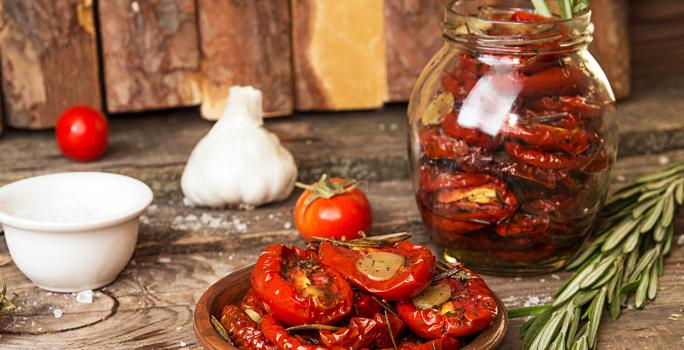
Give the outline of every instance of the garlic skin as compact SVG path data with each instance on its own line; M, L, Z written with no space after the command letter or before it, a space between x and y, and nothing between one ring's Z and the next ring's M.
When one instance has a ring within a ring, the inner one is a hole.
M225 111L206 136L201 139L192 152L186 165L181 181L181 188L190 205L216 207L231 205L257 206L287 198L292 192L297 176L297 169L292 154L282 146L277 136L263 128L262 92L252 87L233 86L229 90Z

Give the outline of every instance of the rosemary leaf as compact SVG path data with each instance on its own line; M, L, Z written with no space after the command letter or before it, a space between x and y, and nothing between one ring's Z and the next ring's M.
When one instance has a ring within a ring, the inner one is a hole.
M509 310L508 315L509 318L519 318L534 315L541 314L551 307L547 305L539 305L537 306L533 306L517 308Z
M641 224L639 228L639 233L644 233L648 231L653 228L657 221L660 217L663 210L664 204L666 198L664 198L660 200L659 199L656 205L649 209L645 216L645 220Z
M649 278L647 294L648 299L651 300L655 299L657 293L658 283L658 277L657 264L654 264L649 274Z
M635 307L638 309L642 309L645 304L649 282L649 273L645 273L641 275L635 296Z
M600 278L612 267L615 258L607 258L595 267L580 283L579 287L582 289L589 287Z
M590 318L588 322L589 326L589 334L588 341L589 345L593 348L596 343L598 331L605 302L607 291L607 287L602 287L598 296L594 300L593 310L592 310Z

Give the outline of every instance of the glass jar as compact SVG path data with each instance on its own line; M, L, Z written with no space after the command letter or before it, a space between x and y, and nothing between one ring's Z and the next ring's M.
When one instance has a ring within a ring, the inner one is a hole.
M408 108L410 129L409 146L412 178L418 205L424 223L434 241L444 249L447 258L454 258L481 272L505 275L543 273L558 269L572 258L589 234L606 194L610 172L616 155L617 137L616 112L613 94L604 73L587 49L593 30L588 9L571 19L547 18L535 15L529 0L480 1L461 0L451 2L445 11L444 32L445 44L426 66L417 81ZM557 1L546 1L553 13Z

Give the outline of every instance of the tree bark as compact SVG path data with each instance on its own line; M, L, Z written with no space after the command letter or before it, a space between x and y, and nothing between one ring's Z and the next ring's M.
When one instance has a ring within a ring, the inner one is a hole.
M126 112L196 105L201 102L199 69L200 65L195 2L191 0L99 0L99 13L104 65L107 108L109 112Z
M629 5L627 0L591 0L592 18L595 28L593 42L590 46L590 50L606 73L617 99L623 99L630 95L631 87L631 75L630 52L628 25L628 19Z
M287 0L254 1L250 0L198 0L199 12L200 42L202 58L202 93L203 97L201 111L203 117L214 120L219 118L225 104L229 87L235 85L251 85L261 90L263 94L264 112L269 116L292 114L293 98L290 35L290 15Z
M385 19L385 37L387 49L388 93L389 101L395 102L408 101L416 80L418 76L430 59L443 44L441 24L448 0L433 0L429 1L415 0L393 1L385 1L384 9Z
M2 83L5 96L8 126L36 129L52 127L63 110L74 104L83 104L97 109L101 109L101 101L92 0L36 0L32 1L16 0L4 0L0 6L0 17L3 23L0 33L0 47L2 47Z

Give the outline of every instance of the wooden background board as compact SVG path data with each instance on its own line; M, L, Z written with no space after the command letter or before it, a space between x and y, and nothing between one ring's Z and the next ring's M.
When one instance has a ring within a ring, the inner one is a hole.
M251 1L198 0L199 24L203 79L202 88L203 97L201 111L203 117L212 120L218 119L224 107L229 87L235 85L251 85L263 91L264 110L267 115L277 116L290 114L293 109L293 86L291 60L289 0Z
M448 0L426 1L414 0L406 1L385 1L384 7L385 23L385 35L387 55L388 95L388 101L408 101L416 79L429 60L444 43L441 25Z
M679 76L684 76L684 66L681 61L684 56L684 1L678 0L631 0L629 8L629 28L631 43L633 75L635 81L646 80L657 80L674 75Z
M355 0L337 1L291 0L293 56L293 61L295 76L296 110L345 110L378 108L383 105L387 97L387 81L384 36L384 0Z
M3 25L0 31L0 47L2 47L2 82L5 101L7 124L12 127L37 129L52 127L61 112L68 107L77 104L85 104L97 109L101 107L96 41L92 0L65 0L61 1L45 0L28 1L18 0L3 0L0 4L0 15Z
M99 24L102 43L104 74L107 108L108 112L126 112L194 105L198 105L201 100L199 72L200 65L195 0L151 0L139 1L99 0Z
M276 242L302 244L292 225L292 208L296 197L249 212L190 208L183 206L179 183L184 164L193 146L211 126L189 111L170 113L155 113L149 117L111 121L111 149L101 161L84 164L71 162L60 157L50 132L24 132L12 130L2 137L3 156L0 160L0 185L36 174L69 170L98 170L126 174L143 180L154 189L155 200L142 219L140 238L132 261L113 284L96 293L93 304L77 304L72 294L47 293L33 286L8 258L4 238L0 240L0 275L5 277L11 290L23 295L16 315L0 318L0 348L7 349L59 348L113 349L164 349L197 348L191 324L195 302L209 285L234 269L253 263L263 246ZM414 201L410 183L407 179L405 105L396 105L379 112L324 114L309 113L291 118L268 121L267 127L279 136L296 157L303 181L315 180L322 172L368 180L363 185L374 208L374 233L387 233L402 230L410 231L418 242L427 242ZM679 117L684 107L684 81L680 78L657 85L635 85L634 99L621 104L623 123L620 157L613 174L615 184L620 184L672 162L684 161L684 120ZM684 347L684 319L678 318L684 306L684 245L675 244L672 255L667 259L659 297L642 311L626 310L618 322L606 320L600 334L600 349L663 349ZM497 294L511 307L547 301L568 273L521 278L484 277ZM502 349L519 349L518 330L522 322L515 320ZM684 210L677 214L678 242L684 230ZM61 319L54 316L56 308L63 312ZM664 108L665 101L671 101L672 109Z
M631 68L628 23L629 4L627 0L591 0L592 20L594 27L594 35L590 50L600 64L609 80L614 93L618 100L628 97L631 89Z

